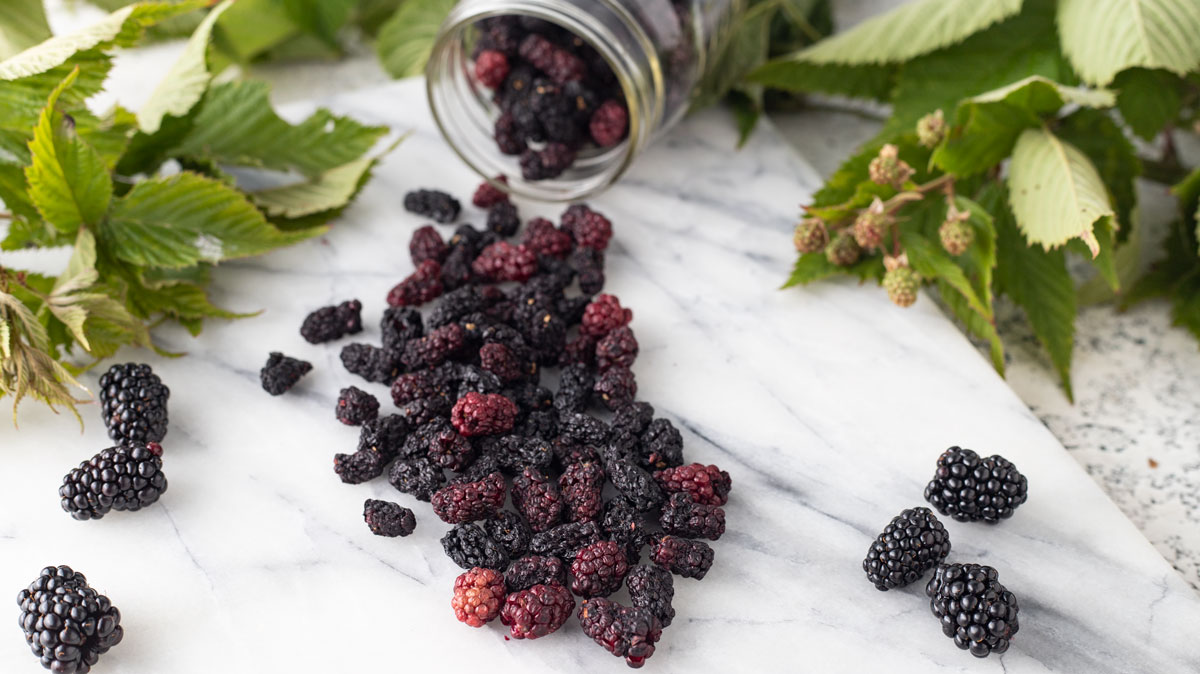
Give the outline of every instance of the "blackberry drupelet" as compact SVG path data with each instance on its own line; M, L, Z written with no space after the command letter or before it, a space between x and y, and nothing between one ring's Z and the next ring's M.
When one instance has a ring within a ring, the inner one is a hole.
M431 503L435 513L446 523L453 524L477 521L495 515L504 505L506 493L506 483L501 473L493 473L476 482L451 484L440 489L433 494Z
M555 584L565 586L567 581L566 568L558 557L550 556L531 555L515 560L505 573L505 583L509 593L527 589L535 585L546 584Z
M387 303L392 307L403 306L413 307L422 305L442 295L445 289L442 266L437 260L428 259L417 265L415 271L390 290L387 296Z
M99 397L103 419L111 439L119 443L131 442L136 443L161 442L168 431L168 415L167 402L171 392L152 371L148 364L126 363L112 366L99 380Z
M601 339L596 345L595 358L597 366L602 371L617 366L628 368L632 366L638 354L639 346L632 330L627 326L623 326L612 331Z
M616 460L606 465L606 472L609 479L618 490L637 510L644 512L654 509L663 503L665 497L663 491L649 473L627 460Z
M421 189L407 193L404 198L404 208L411 213L427 217L441 224L451 223L458 219L461 209L461 204L449 194L438 190Z
M434 494L445 484L446 479L442 470L424 457L397 460L390 468L388 479L390 484L399 491L413 496L419 500L429 502Z
M1014 509L1026 501L1028 492L1027 480L1012 463L998 455L981 458L973 451L955 446L948 449L938 458L936 474L925 489L925 499L943 515L948 515L956 520L966 522L983 520L991 525L1013 516Z
M350 334L356 334L362 331L361 313L362 307L360 300L349 300L338 305L323 307L309 314L304 320L300 329L301 336L310 343L317 344L336 340Z
M162 447L156 443L129 443L103 450L65 475L59 493L62 509L78 520L100 519L110 511L137 511L156 502L169 485L162 471Z
M904 510L890 522L872 544L862 565L869 581L882 591L905 586L917 581L928 571L944 560L951 550L951 543L944 527L928 508L919 507Z
M364 520L374 535L389 537L401 537L409 535L415 530L416 523L413 511L395 503L372 499L367 499L364 504Z
M464 569L479 567L494 569L502 569L506 567L509 560L502 547L488 536L477 524L461 523L455 526L442 537L441 542L444 552L454 563Z
M516 513L506 510L502 510L495 516L484 520L482 524L484 531L504 549L509 558L517 558L526 553L530 546L533 533L528 524Z
M674 594L673 577L669 571L657 566L642 565L632 568L626 578L626 583L633 606L647 609L658 618L664 628L670 625L675 615L672 603Z
M584 600L579 611L579 619L584 633L615 656L624 657L628 666L632 668L640 668L655 651L655 642L661 638L662 625L649 609L625 607L613 601L601 597Z
M404 368L400 359L400 352L362 343L352 343L343 347L340 354L340 358L346 370L351 373L361 377L368 382L377 383L391 384Z
M997 571L992 567L973 564L940 564L926 588L932 613L940 620L944 634L954 640L955 645L981 659L992 653L1003 654L1008 648L1012 638L1019 630L1019 608L1016 597L999 582Z
M534 532L544 532L553 528L562 521L564 503L556 484L547 474L535 467L527 467L513 479L513 501L517 508L524 516Z
M571 615L575 607L575 599L566 588L560 585L536 585L528 589L515 592L507 596L500 615L501 623L510 627L510 636L515 639L534 639L546 636L560 628Z
M21 610L19 621L27 643L46 669L62 674L86 674L102 655L122 641L124 631L120 624L120 612L109 599L89 586L84 575L66 566L44 568L37 579L18 595L17 602Z
M682 435L670 420L663 418L653 419L641 436L638 456L640 464L649 470L662 470L668 468L680 466L683 462L683 442Z
M471 392L460 398L455 404L451 412L451 422L459 432L468 437L502 434L512 429L518 413L517 405L505 396L498 394L483 394Z
M595 462L579 462L568 465L559 479L559 486L566 508L565 518L571 522L581 522L595 520L599 518L603 505L602 493L606 478L603 468Z
M687 578L702 579L706 574L713 563L714 555L712 548L704 542L667 535L654 540L650 557L655 564L677 575Z
M596 398L609 410L614 410L632 402L636 396L637 388L635 375L628 367L614 365L601 372L595 383L593 390Z
M335 411L338 420L347 425L359 425L377 418L379 409L379 402L373 395L352 386L341 390Z
M731 486L731 480L727 472L720 470L717 466L695 463L656 471L653 475L655 480L666 493L686 492L699 504L722 506L726 504Z
M580 548L571 564L571 589L575 594L584 597L607 596L619 590L629 569L624 549L619 543L612 541L600 541Z
M275 397L284 394L297 384L301 378L312 370L312 363L290 357L278 352L271 352L265 365L260 371L260 377L262 389Z
M456 577L451 605L457 620L473 627L481 627L498 616L506 595L504 576L497 570L486 568L475 567Z
M561 524L544 532L535 533L531 541L530 552L539 555L552 555L568 562L572 560L579 549L584 546L601 540L600 530L595 522L582 522Z
M702 538L717 541L725 530L725 514L722 507L695 503L688 493L675 493L670 498L660 514L660 523L665 533L687 538Z

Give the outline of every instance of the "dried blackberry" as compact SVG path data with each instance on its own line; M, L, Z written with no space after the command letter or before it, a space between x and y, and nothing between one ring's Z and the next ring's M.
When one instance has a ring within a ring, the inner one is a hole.
M729 474L715 466L695 463L656 471L653 475L655 480L666 493L686 492L699 504L722 506L726 504L731 486L731 480Z
M409 459L401 459L393 463L389 471L389 483L399 491L411 495L419 500L429 502L434 494L445 484L446 479L442 470L436 466L425 457L418 457Z
M572 522L581 522L599 519L603 505L602 492L606 479L604 471L596 462L579 462L568 466L559 479L559 486L566 508L566 520Z
M523 246L515 246L505 241L499 241L482 250L472 263L472 271L479 277L495 282L512 281L525 282L538 270L536 256Z
M629 569L624 550L619 543L612 541L600 541L580 548L571 564L571 590L576 594L583 597L607 596L619 590Z
M472 203L477 207L483 209L489 209L498 204L509 201L508 193L497 185L507 185L508 181L505 176L498 176L490 181L485 181L478 186L473 196Z
M539 362L546 365L552 365L557 363L561 352L565 345L567 329L566 323L551 310L540 310L526 326L526 335L531 346L537 351Z
M569 234L560 230L550 221L543 218L536 218L527 223L523 238L523 245L535 255L563 259L570 253L573 247L573 240Z
M451 429L446 429L432 438L428 450L430 460L437 466L457 472L465 471L475 460L477 455L474 445L465 437Z
M438 231L431 225L425 225L415 230L410 239L409 246L410 256L414 267L418 267L427 260L433 260L441 264L448 254L449 248Z
M290 390L305 375L313 369L311 363L290 357L278 352L271 352L267 362L260 371L260 378L263 389L273 396L278 396Z
M415 530L416 523L413 511L395 503L372 499L367 499L364 504L364 520L374 535L389 537L401 537L409 535Z
M498 616L506 595L504 577L498 570L476 567L456 577L451 605L457 620L473 627L481 627Z
M498 149L505 155L521 155L527 148L526 141L517 126L515 117L511 111L505 111L496 120L493 131L493 137L497 144Z
M636 564L641 556L642 549L649 541L650 536L645 517L634 505L624 498L614 498L605 505L601 526L607 538L621 543L631 564Z
M955 645L981 658L993 653L1002 654L1007 650L1013 637L1019 630L1019 608L1016 597L999 582L997 571L992 567L973 564L940 564L927 586L926 593L931 599L930 606L933 613L940 621L945 635L954 639Z
M704 542L667 535L659 538L652 544L651 559L657 565L677 575L687 578L701 579L705 576L712 564L714 556L712 548Z
M66 566L44 568L37 579L18 594L17 602L21 610L19 621L27 643L46 669L63 674L86 674L102 655L121 642L124 632L120 612L105 595L101 595L89 585L84 575Z
M519 474L527 467L545 470L550 467L554 458L552 444L548 441L537 438L513 434L498 438L490 446L491 450L499 465L507 472L513 474Z
M162 447L156 443L129 442L125 444L103 450L64 476L59 492L62 509L78 520L100 519L110 511L136 511L155 503L169 485L162 471Z
M112 366L99 380L99 397L103 419L111 439L119 443L130 442L136 443L161 442L167 433L168 421L167 403L170 392L147 364L126 363Z
M336 340L350 334L356 334L362 331L361 313L362 305L358 300L349 300L338 305L323 307L309 314L305 319L300 329L301 336L310 343L317 344Z
M405 373L396 378L391 387L390 393L395 405L401 407L407 403L424 398L439 396L450 399L452 381L447 378L438 376L440 370L434 369L427 369L416 372Z
M581 606L578 615L584 633L615 656L624 657L628 666L632 668L640 668L655 651L655 643L661 638L662 626L658 619L647 609L626 607L602 597L586 599Z
M630 461L626 460L618 460L610 463L605 466L608 477L613 484L630 503L642 513L651 510L662 504L665 498L663 492L650 474Z
M577 325L581 322L587 306L590 302L590 297L583 295L565 298L557 304L557 310L560 316L569 326L573 326ZM593 340L593 346L595 343L594 338L588 338Z
M949 554L951 547L947 531L929 509L922 507L904 510L890 522L872 544L862 565L869 581L882 591L905 586L917 581L928 571L938 565Z
M510 636L515 639L536 639L554 632L564 624L574 610L575 604L574 598L567 589L559 585L536 585L528 589L519 591L508 595L501 610L500 619L503 624L510 627Z
M566 144L558 142L547 143L542 150L526 149L521 155L519 163L522 170L522 175L526 180L537 181L555 178L563 174L574 162L577 156L576 151Z
M443 432L453 430L446 418L436 418L414 428L406 438L400 453L404 458L428 457L429 448L434 438Z
M506 567L509 561L500 545L492 539L476 524L462 523L456 525L442 537L441 542L444 552L455 564L464 569L479 567L498 570Z
M559 357L560 366L581 365L590 368L595 362L595 349L597 342L596 338L585 335L578 335L566 343L562 352Z
M439 297L445 290L442 266L437 260L427 259L419 264L413 273L391 289L387 296L387 303L391 306L419 306Z
M506 483L501 473L494 473L476 482L447 485L433 494L431 501L435 514L446 523L455 524L477 521L495 515L504 505L506 494Z
M379 402L374 396L356 387L352 386L341 390L336 407L336 416L338 420L347 425L359 425L377 418L379 409Z
M580 291L586 296L594 296L602 290L606 281L604 269L604 252L590 248L578 247L568 257L569 266L576 272Z
M407 193L404 198L404 208L408 211L417 215L428 217L436 222L444 224L451 223L458 219L461 211L461 204L450 195L442 191L421 189Z
M475 314L485 309L489 303L477 286L467 285L445 294L429 314L427 324L429 328L438 328L448 324L457 322L465 316Z
M444 291L454 290L464 286L474 280L474 273L472 269L472 263L476 254L473 249L463 246L453 247L442 265L442 274L441 278Z
M475 60L475 76L483 86L493 89L503 85L509 71L508 57L503 52L488 49L479 53Z
M480 481L493 473L502 472L499 463L491 456L486 453L481 444L480 450L480 456L464 471L453 478L451 482L455 484L462 484Z
M588 124L598 104L598 99L593 91L580 81L574 81L564 84L562 89L563 97L569 101L571 110L577 124L584 125Z
M514 428L514 433L527 438L550 441L559 435L557 414L550 410L535 410L527 414L525 419L517 424Z
M513 479L513 500L516 507L524 516L534 532L546 532L562 521L563 507L563 500L554 481L545 472L533 467L527 467Z
M672 603L674 594L673 577L669 571L657 566L644 565L632 568L626 578L626 584L633 607L648 609L660 622L664 629L672 623L675 613Z
M535 533L531 541L530 552L534 554L555 556L568 562L573 560L578 549L601 539L601 535L598 525L594 522L583 522L562 524L543 532Z
M702 538L717 541L725 530L725 513L720 506L696 504L688 493L674 493L662 509L659 521L664 532L686 538Z
M641 465L649 470L662 470L667 468L680 466L683 462L683 441L681 433L668 419L660 418L652 421L640 437L639 458Z
M992 525L1012 516L1014 509L1026 501L1028 492L1027 480L1012 463L998 455L981 458L973 450L951 447L939 457L935 475L925 489L925 499L942 514L964 522L982 520Z
M503 389L503 382L493 373L474 365L460 365L456 370L457 381L456 400L464 397L471 393L480 394L499 394Z
M465 436L470 437L485 435L497 435L507 432L513 427L518 411L515 403L502 395L496 394L483 394L471 392L460 398L455 404L451 413L451 422L457 430Z
M455 322L436 329L423 337L407 342L401 360L411 371L439 365L457 353L465 345L465 335L462 327Z
M635 436L641 436L649 427L654 418L655 412L653 406L648 403L639 401L628 404L615 411L611 425L613 431L623 431Z
M520 226L520 217L516 206L510 201L506 200L496 204L489 209L486 221L487 228L501 237L510 237L516 234Z
M516 592L527 589L535 585L552 584L565 586L567 581L566 570L559 557L532 555L515 560L505 573L505 582L508 592Z
M362 428L357 451L352 454L337 454L334 459L334 469L344 483L359 484L380 476L395 457L401 452L409 432L409 426L405 419L398 415L388 415L365 423Z
M623 326L612 331L597 343L595 356L597 367L602 371L614 367L630 368L635 361L639 350L639 345L631 329L627 326Z
M353 374L357 375L369 382L391 384L401 371L403 366L400 359L401 352L394 351L368 344L358 343L352 343L343 347L340 358L346 370Z
M592 140L600 147L611 147L621 142L626 136L628 132L628 112L624 105L615 100L607 100L600 106L590 120L589 127Z
M597 378L593 390L596 398L606 407L611 410L617 409L633 401L636 396L637 390L636 377L629 368L621 366L611 366L603 371Z
M483 521L482 526L485 532L504 549L509 558L516 558L522 556L528 551L533 533L528 524L517 514L511 511L503 510L496 515Z
M483 346L479 352L481 368L494 374L504 382L511 382L524 376L524 370L520 362L510 349L503 344L489 343Z
M528 414L534 412L553 412L553 392L546 388L530 381L525 381L505 390L505 395L514 401L523 414ZM531 363L526 366L532 380L538 370Z
M381 320L382 345L385 350L402 352L406 343L411 340L420 338L424 333L424 327L421 312L411 307L387 307Z
M581 333L601 338L618 328L628 325L632 319L634 313L629 309L621 306L618 298L609 294L600 294L586 308L580 327Z
M603 421L590 415L582 413L565 414L560 417L560 434L566 440L577 443L594 446L603 446L610 436L610 429Z

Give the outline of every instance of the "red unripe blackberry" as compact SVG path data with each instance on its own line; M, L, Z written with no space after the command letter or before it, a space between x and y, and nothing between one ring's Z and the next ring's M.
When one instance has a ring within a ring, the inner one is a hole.
M564 503L555 482L540 469L533 467L526 467L513 480L513 496L514 504L525 517L534 532L543 532L551 529L562 521Z
M387 297L388 304L392 306L418 306L426 303L443 294L442 267L436 259L427 259L419 264L414 272L390 290Z
M509 73L509 62L504 53L494 50L484 50L475 58L475 71L476 77L482 85L490 89L495 89L502 86Z
M594 142L602 148L614 146L624 139L628 131L628 112L624 105L615 100L607 100L594 113L589 123L589 131Z
M583 547L579 549L571 565L571 589L575 594L585 597L606 596L619 590L629 569L624 549L619 543L612 541L601 541Z
M568 208L561 217L561 225L563 230L570 234L577 244L581 247L601 251L606 250L613 233L611 221L603 215L584 204L577 204Z
M592 598L584 601L578 613L583 632L615 656L625 658L628 666L632 668L640 668L655 651L655 642L661 638L662 626L658 619L647 609L626 607L604 598Z
M436 491L433 495L431 501L435 514L446 523L455 524L478 521L495 515L504 505L506 493L506 484L502 474L493 473L478 481L466 483L450 484Z
M499 241L482 250L472 264L472 271L482 278L495 282L510 281L525 282L533 276L537 269L537 260L535 255L523 246L515 246L505 241Z
M503 624L510 627L511 637L515 639L534 639L546 636L560 628L571 615L575 607L575 599L566 588L560 585L536 585L528 589L516 592L508 595L501 610L500 619Z
M652 544L651 559L657 565L677 575L687 578L702 579L713 563L714 555L712 548L704 542L667 535L659 538Z
M501 394L485 394L474 392L469 392L456 402L451 412L451 423L464 436L471 437L502 434L512 429L518 414L518 408L511 400Z
M602 338L618 328L628 325L634 316L632 310L622 307L618 298L609 294L600 294L586 308L580 326L580 333L598 338Z
M450 250L439 232L431 225L425 225L414 231L410 239L409 246L410 256L414 267L418 267L427 260L434 260L441 264Z
M693 464L659 470L653 474L655 480L663 490L669 493L686 492L699 504L722 506L726 504L731 486L731 480L728 473L713 465Z
M504 576L497 570L475 567L455 578L454 591L451 603L456 619L472 627L481 627L498 616L506 594Z

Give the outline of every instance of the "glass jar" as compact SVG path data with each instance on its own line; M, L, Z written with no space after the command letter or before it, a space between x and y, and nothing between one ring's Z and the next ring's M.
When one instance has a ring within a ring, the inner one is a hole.
M517 195L547 201L567 201L587 198L616 182L641 152L685 114L707 69L730 35L734 22L744 10L746 0L463 0L455 6L440 29L426 70L428 99L437 125L455 152L480 175L489 179L506 175L508 189ZM623 95L628 114L628 132L624 140L612 147L584 147L567 170L556 178L545 180L525 180L516 157L501 153L494 138L494 126L501 112L492 91L481 85L474 75L473 52L484 20L510 15L545 20L560 27L592 47L610 67Z

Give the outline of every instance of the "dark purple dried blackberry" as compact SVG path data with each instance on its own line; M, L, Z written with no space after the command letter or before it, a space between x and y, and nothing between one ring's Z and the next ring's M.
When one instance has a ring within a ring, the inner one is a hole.
M578 615L584 633L615 656L624 658L630 668L640 668L655 651L655 643L661 638L662 624L648 609L626 607L602 597L584 600Z
M656 564L677 575L687 578L701 579L705 576L712 564L714 556L712 548L704 542L667 535L659 538L653 543L651 558Z
M473 249L465 246L453 247L442 265L441 279L444 291L457 289L473 281L474 277L472 266L476 253Z
M513 434L497 438L496 442L491 445L492 452L498 463L505 471L511 474L520 474L527 466L544 470L550 467L554 459L552 444L548 441L539 438L522 436Z
M364 504L364 520L374 535L389 537L401 537L409 535L415 530L416 523L413 511L398 504L381 500L367 499Z
M527 145L526 140L517 125L515 117L511 111L505 111L496 120L493 131L493 136L499 149L503 154L517 156L526 151ZM510 74L510 80L514 76Z
M465 335L461 326L456 323L452 323L434 330L422 338L411 340L406 344L402 357L402 361L411 371L439 365L457 353L465 345Z
M670 572L660 567L647 565L634 567L626 577L626 583L633 606L648 609L658 619L664 628L672 623L675 613L672 603L674 595L673 577Z
M402 352L406 343L411 340L420 338L424 333L424 328L421 313L416 309L409 307L388 307L385 311L381 320L382 346L386 350Z
M411 495L419 500L429 502L434 494L445 484L446 479L442 470L424 457L408 459L401 459L392 464L389 473L389 483L399 491Z
M560 433L563 438L572 442L599 447L605 445L610 435L610 430L607 424L593 416L581 413L565 414L560 417Z
M421 189L407 193L404 198L404 208L411 213L427 217L439 223L446 224L451 223L458 219L461 209L461 204L450 195L442 191Z
M513 480L513 500L516 507L525 517L534 532L544 532L554 527L562 520L563 500L554 481L545 472L533 467L526 467Z
M556 585L536 585L528 589L509 594L506 598L500 614L501 623L510 627L510 636L514 639L534 639L546 636L560 628L570 616L574 609L575 603L574 598L566 588Z
M725 513L720 506L697 504L687 493L675 493L663 507L659 520L664 532L686 538L702 538L717 541L725 530Z
M602 492L606 479L605 472L599 464L591 462L581 462L569 465L559 479L559 485L566 507L566 520L573 522L596 520L600 516L603 505Z
M534 410L527 415L524 420L519 422L514 428L514 433L524 437L550 441L559 435L557 414L550 410Z
M614 414L611 426L614 431L626 431L636 436L640 435L647 430L654 418L655 412L653 406L645 402L638 401L626 405L616 410Z
M451 410L451 403L448 397L437 395L432 397L420 398L409 401L399 406L399 412L411 426L417 427L443 417Z
M576 594L584 597L607 596L619 590L629 567L623 549L618 542L611 541L600 541L580 548L571 564L571 590Z
M645 515L637 510L629 501L622 497L617 497L605 504L601 527L607 538L621 543L625 550L630 564L635 564L640 560L642 549L649 541L650 536Z
M530 546L530 552L539 555L550 555L558 557L567 562L573 560L578 549L584 546L601 540L601 532L596 522L582 522L562 524L546 531L534 534Z
M564 298L557 304L557 311L560 316L568 326L574 326L579 325L590 301L589 297L585 295ZM593 345L596 343L593 338L589 337Z
M663 503L665 497L662 491L651 475L630 461L624 460L619 460L608 464L605 468L610 481L632 505L640 511L644 512L654 509Z
M453 484L448 485L435 492L431 500L434 511L445 523L454 524L476 521L492 516L502 508L506 499L506 483L501 473L494 473L476 482Z
M434 260L441 264L445 259L450 250L438 231L431 225L426 225L414 231L410 239L409 245L410 257L415 268L426 260Z
M391 394L394 404L400 407L412 401L426 398L439 396L448 399L452 396L452 380L444 374L440 367L402 374L392 383Z
M406 458L427 457L430 445L435 437L447 430L453 430L448 421L443 418L437 418L413 428L405 440L400 455Z
M441 542L446 555L460 567L467 570L477 567L498 570L506 568L509 560L500 544L492 539L477 524L461 523L455 526L442 537Z
M681 433L668 419L659 418L652 421L641 436L638 457L642 466L653 471L683 465L683 441Z
M403 366L400 360L401 353L368 344L358 343L351 343L342 348L340 358L346 370L361 377L369 382L391 384L401 371Z
M429 447L429 458L434 464L446 469L457 472L461 472L467 469L475 460L477 455L474 445L465 437L451 429L446 429L432 438Z
M565 586L567 581L566 568L558 557L550 556L530 555L516 560L511 564L505 574L506 589L511 593L527 589L536 585L542 585L553 584Z
M271 352L266 363L260 372L260 378L263 389L274 397L287 392L305 375L313 369L311 363L290 357L278 352Z
M379 402L373 395L352 386L341 390L335 411L337 419L347 425L361 425L378 417Z
M362 305L358 300L349 300L338 305L323 307L313 312L306 317L300 329L300 334L306 341L315 344L336 340L349 334L355 334L362 331L361 313Z
M488 229L503 237L510 237L515 235L520 227L521 222L517 207L511 201L502 201L489 209L486 222Z
M635 376L631 370L625 367L614 365L603 371L596 380L593 390L597 399L606 407L611 410L617 409L633 401L636 396L637 388Z
M486 534L503 547L508 557L516 559L528 551L533 533L526 522L518 514L511 511L503 510L494 517L484 520L482 526Z
M334 469L344 483L359 484L381 476L387 466L401 451L409 431L409 427L405 419L398 415L388 415L365 423L362 428L357 451L352 454L337 454L334 459Z
M576 272L580 291L585 295L590 296L596 295L603 289L606 280L604 271L605 257L603 252L590 248L578 247L568 257L568 263Z
M430 259L424 261L417 266L415 271L390 290L387 296L387 303L391 306L420 306L437 298L445 291L442 266L435 260Z
M525 372L521 362L506 345L495 343L487 343L479 351L480 362L483 369L496 375L503 382L511 382L524 376Z
M585 364L572 364L563 367L560 373L559 386L555 396L554 407L562 414L582 413L587 409L592 397L595 381L593 373Z
M635 361L639 350L639 346L632 330L627 325L612 331L598 342L596 346L596 359L597 367L603 371L615 366L626 368L630 368Z
M438 328L458 321L465 316L479 312L487 308L489 302L477 286L467 285L447 293L442 297L430 313L426 323L430 329Z
M579 364L589 368L595 363L595 346L597 342L596 338L585 335L578 335L566 343L562 352L559 357L559 365L564 366Z

